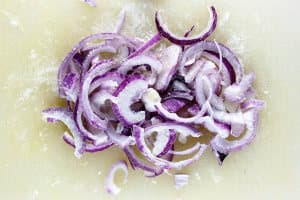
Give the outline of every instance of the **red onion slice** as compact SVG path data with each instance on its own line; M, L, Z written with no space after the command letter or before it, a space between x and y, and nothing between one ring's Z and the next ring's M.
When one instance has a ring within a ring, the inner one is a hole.
M139 168L140 169L144 170L145 174L145 176L150 177L157 176L163 173L163 168L161 168L157 166L152 166L148 164L147 164L138 157L130 146L128 146L124 148L124 152L125 152L131 164L133 169Z
M107 135L104 135L102 130L97 130L97 132L93 133L86 129L83 124L82 119L83 112L82 107L78 104L80 103L76 102L73 114L76 126L81 134L87 139L91 141L92 141L93 144L97 145L107 141Z
M173 120L177 122L184 123L203 123L203 119L205 121L202 117L205 113L206 111L206 107L202 107L204 108L196 114L198 115L192 116L194 117L184 118L177 115L179 114L169 112L161 103L161 99L158 92L155 90L151 88L149 88L144 94L142 99L145 105L146 110L150 112L152 112L156 111L161 115L170 120Z
M174 130L170 129L171 130L166 130L158 132L154 144L153 142L153 146L152 153L158 157L161 157L167 154L168 152L172 147L176 139L176 133Z
M155 105L155 108L158 113L162 116L170 120L172 120L180 123L191 124L189 123L196 124L203 124L206 120L210 120L208 118L204 117L204 115L207 110L207 108L205 107L198 112L195 116L191 117L181 117L176 113L171 113L167 110L159 103L160 104Z
M245 120L244 119L243 114L242 112L230 113L219 111L214 111L213 116L214 119L220 122L228 124L245 124Z
M205 106L209 107L211 106L207 106L211 99L213 94L213 90L212 85L207 76L202 76L201 74L199 75L198 75L196 79L194 84L195 92L195 96L198 103L202 108Z
M84 148L84 152L94 153L97 152L102 151L112 146L113 146L113 142L111 141L107 141L103 142L101 144L97 144L97 145L91 143L87 143ZM69 134L65 132L63 136L63 140L68 144L74 148L75 147L74 140Z
M95 78L92 82L90 86L90 92L94 91L95 89L100 88L105 90L112 91L113 92L124 79L124 77L122 74L115 72L108 72L103 75Z
M174 155L188 155L194 153L200 149L201 145L199 142L197 143L193 146L190 148L186 150L178 151L171 150L167 153Z
M193 65L189 68L191 68L186 74L185 78L185 82L189 83L189 84L193 82L197 75L198 74L205 63L205 61L201 60L199 60L192 64Z
M208 145L202 144L198 152L190 158L184 160L173 162L159 158L152 154L150 149L147 146L144 139L145 135L144 133L144 129L141 128L136 126L133 126L133 136L135 137L137 146L139 150L145 157L147 159L151 162L152 162L157 166L164 167L162 168L169 169L181 169L186 166L189 165L199 159L206 149Z
M65 98L66 98L66 96L62 86L65 75L69 72L72 67L73 59L75 55L83 49L87 47L90 42L101 39L103 40L107 40L116 39L119 41L123 41L127 42L128 46L133 48L135 45L125 37L118 34L112 33L101 33L97 34L91 35L83 39L73 47L71 51L67 54L59 68L58 75L58 83L59 93L60 97ZM81 71L81 69L78 70Z
M81 134L78 130L73 119L73 113L64 108L51 108L43 111L43 115L47 120L49 122L61 121L62 122L66 125L73 135L74 139L75 153L74 151L75 156L79 158L81 157L85 147L84 146L83 138Z
M239 83L241 81L243 74L243 69L238 59L234 53L227 47L221 43L217 43L213 41L202 41L190 47L183 53L181 61L179 64L179 71L182 76L186 76L185 68L186 64L191 58L198 59L204 54L204 51L207 51L211 53L216 54L220 51L222 52L222 60L224 60L224 62L228 62L228 64L226 63L222 69L223 70L227 70L221 73L228 73L230 74L225 76L230 78L233 82ZM217 60L219 60L219 57L217 57Z
M105 189L108 193L113 195L117 195L121 190L116 184L114 181L115 175L118 170L122 170L122 171L125 175L125 177L123 183L124 184L128 183L127 182L128 176L128 167L126 161L122 160L115 162L110 169L107 174L105 184Z
M120 122L115 130L110 123L108 126L107 133L111 141L116 144L122 149L123 149L128 146L133 145L135 145L135 141L133 137L131 136L122 135L122 131L124 127L123 126ZM121 127L123 128L120 128Z
M158 123L156 124L146 128L145 131L145 137L147 137L154 132L159 130L161 131L168 130L172 130L181 135L184 137L188 137L189 136L194 137L198 137L202 136L202 133L198 130L192 126L189 125L176 122L167 122L163 123Z
M113 103L113 111L118 119L125 125L127 125L127 126L139 123L145 120L145 112L143 111L133 112L135 111L131 110L131 105L136 102L140 100L143 94L147 89L148 88L148 84L145 80L141 78L141 76L136 75L124 80L119 86L116 90L113 95L117 97L117 103Z
M100 46L90 51L86 57L82 65L82 70L86 71L87 70L88 70L92 62L92 60L98 57L100 53L106 52L109 53L115 53L117 52L116 48L113 47L108 45L100 45Z
M141 55L141 54L146 52L154 46L159 42L160 42L161 38L160 34L157 34L155 35L147 42L139 48L127 58L130 59L136 56Z
M63 80L62 87L65 92L66 98L68 100L74 102L77 100L79 88L79 75L74 73L67 73Z
M226 88L225 87L224 94L225 99L231 102L237 103L241 103L246 100L246 96L247 92L251 86L255 78L254 72L244 76L243 77L240 83L231 85Z
M177 64L179 60L181 55L181 51L182 51L180 47L175 45L172 45L167 48L163 50L162 50L160 58L162 65L163 66L161 71L156 82L155 87L158 90L165 90L168 86L172 77L173 77L177 70Z
M160 73L162 69L162 65L160 61L155 58L153 58L149 56L143 55L138 55L140 56L136 56L126 61L119 67L118 72L124 74L125 74L130 70L134 68L132 67L143 65L147 65L151 67L152 73L155 73L156 75ZM150 84L154 84L156 82L154 82Z
M234 151L238 151L248 145L253 141L255 137L258 124L258 111L253 109L246 111L243 115L243 116L246 126L246 132L243 137L237 140L231 141L224 139L217 135L211 142L211 144L212 148L220 152L225 154Z
M104 119L100 119L93 111L89 101L89 94L90 86L92 82L95 78L104 74L113 68L114 68L114 64L111 62L107 62L94 67L86 73L83 79L84 80L80 87L79 102L83 109L84 114L87 119L92 126L99 129L105 129L107 124L106 120Z
M116 121L117 119L114 115L111 104L114 103L118 102L117 101L116 97L115 97L110 93L104 90L101 90L91 95L90 99L91 103L91 106L93 110L99 117L107 119L107 120Z
M254 108L258 110L259 110L263 108L265 104L264 101L255 99L251 99L247 101L245 101L245 102L241 104L241 109L245 111L249 109Z
M161 36L162 36L167 39L171 42L175 44L183 46L186 45L191 45L199 42L204 40L211 35L214 30L215 30L217 23L217 14L215 9L212 5L209 9L210 16L210 20L208 23L208 25L205 30L198 35L197 36L188 38L184 37L180 37L176 36L168 30L166 26L163 24L160 16L158 12L156 12L155 17L155 21L156 27Z
M216 64L219 62L219 65L218 65L220 73L222 77L222 85L227 86L228 86L235 81L233 80L235 79L233 70L231 66L223 57L223 55L221 59L220 58L217 54L210 52L205 51L201 54L202 56L202 57L211 61ZM220 60L222 60L222 62L220 65Z

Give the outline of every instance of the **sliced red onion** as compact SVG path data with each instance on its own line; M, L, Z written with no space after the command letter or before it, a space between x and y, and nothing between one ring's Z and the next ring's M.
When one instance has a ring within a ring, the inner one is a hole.
M240 83L231 85L224 89L224 96L226 100L236 103L240 103L246 100L246 93L249 89L251 87L253 80L254 82L255 77L254 73L250 73L250 74L243 76L243 77Z
M202 136L202 133L198 130L192 126L189 126L189 125L176 122L167 122L163 123L159 123L146 128L145 131L145 136L147 137L154 132L160 130L160 131L169 130L173 130L180 135L182 135L185 137L191 136L192 137L198 137Z
M121 190L116 184L114 181L115 175L118 170L122 170L125 175L125 180L124 178L123 184L125 184L127 183L128 175L128 167L126 161L122 160L115 162L110 169L107 174L105 184L105 189L108 193L113 195L117 195Z
M206 149L208 145L202 144L199 151L194 155L191 158L179 161L173 162L159 158L152 154L150 149L147 146L144 139L145 135L144 136L144 131L141 127L133 126L133 136L135 137L137 146L139 150L145 157L147 159L151 162L152 162L157 166L164 167L162 168L169 169L181 169L186 166L189 165L199 159Z
M218 55L219 50L221 50L223 58L226 63L227 60L228 64L225 64L225 67L230 65L231 67L230 69L229 67L226 69L230 72L229 73L233 73L229 71L231 71L233 70L234 74L229 76L233 77L233 82L239 83L241 80L243 76L243 69L239 60L235 54L227 47L224 45L220 43L217 43L213 41L205 41L204 44L204 50L207 51L212 52Z
M223 57L221 58L215 53L205 51L201 54L202 56L202 57L211 61L216 64L219 62L219 65L218 65L220 73L222 77L222 85L227 86L228 86L235 81L233 80L235 79L233 70L231 66L228 62L228 61L223 58ZM223 62L221 63L220 64L220 59ZM218 43L218 48L220 49L219 45Z
M133 137L131 136L122 135L122 131L124 127L123 126L120 122L115 130L110 124L108 127L107 133L111 141L118 145L121 149L123 149L128 146L130 145L134 145L135 143L135 141ZM120 128L121 127L123 128Z
M182 123L188 124L192 123L199 124L203 123L203 115L205 114L206 110L207 109L200 110L195 116L191 117L181 117L176 113L171 113L167 110L160 104L156 104L158 105L155 105L155 108L158 113L164 117L170 120L171 120Z
M72 73L67 73L63 80L62 87L62 89L63 87L66 95L66 99L70 101L75 102L77 99L77 97L79 89L79 78L78 74Z
M155 21L158 32L149 40L145 42L137 38L128 38L120 34L125 20L125 12L121 13L113 33L102 33L89 36L80 41L67 55L59 68L58 77L59 96L67 100L67 106L63 108L52 108L42 112L49 122L63 121L70 130L72 134L65 132L63 136L64 141L75 148L75 154L78 158L85 152L95 152L104 150L115 144L125 152L133 169L140 169L144 171L145 176L152 177L157 176L171 169L181 169L199 159L208 146L195 140L204 134L198 128L204 128L215 135L209 142L215 156L220 166L229 153L243 148L252 142L255 136L258 122L258 112L264 106L264 102L255 98L255 91L252 85L254 80L254 72L244 76L242 65L237 57L229 48L218 42L205 40L216 29L217 15L214 7L210 7L211 18L206 30L194 37L189 37L194 26L181 37L176 36L167 30L166 26L161 22L159 13L156 13ZM120 189L113 181L116 170L123 169L127 180L128 169L124 160L113 165L107 176L106 183L106 191L112 194L118 194ZM175 173L174 178L177 188L181 187L187 183L188 175ZM158 50L154 48L163 38L169 40L172 44L162 45ZM184 144L190 147L178 151L177 146ZM195 143L192 147L187 144L189 138L193 139ZM96 1L85 1L93 6Z
M265 103L264 101L255 99L251 99L247 101L245 101L245 102L241 104L241 109L245 111L249 109L254 108L258 110L262 109L264 107Z
M75 156L79 158L81 157L85 147L82 135L81 134L78 130L73 119L73 114L66 109L64 108L51 108L43 111L43 115L47 120L49 122L61 121L62 122L66 125L73 135L74 139L75 153L74 151Z
M171 149L176 139L176 133L174 130L170 129L171 130L165 130L158 133L156 137L155 141L153 145L152 153L158 157L161 157L167 154L170 149Z
M206 128L210 130L212 132L217 133L220 137L225 138L227 138L230 134L231 133L230 130L230 126L228 124L220 122L215 120L212 125L214 127L210 127L210 125L206 124Z
M132 104L138 101L142 98L143 93L147 90L148 86L148 84L145 80L141 78L141 76L136 75L130 77L122 82L116 90L113 95L117 97L117 104L113 103L113 110L116 116L120 121L126 125L131 125L139 123L145 120L145 113L144 111L134 112L130 107Z
M187 73L185 77L185 82L190 83L192 83L197 75L199 73L205 62L206 61L200 60L199 60L192 64L191 68L190 66L190 70Z
M195 92L195 96L197 101L199 105L199 106L203 107L206 103L206 106L210 101L213 94L213 90L212 85L207 76L202 76L201 74L199 75L198 75L196 79L194 84Z
M124 148L124 152L125 152L131 164L133 169L134 169L138 168L143 170L147 173L145 174L148 178L149 177L157 176L163 173L163 168L161 168L157 166L152 166L148 164L147 164L138 157L130 146L128 146Z
M58 79L59 93L60 97L64 98L66 97L62 86L65 75L69 72L72 67L74 62L73 59L76 54L88 46L90 42L100 39L105 40L118 39L116 40L128 42L128 46L133 47L134 47L134 44L133 44L126 38L118 34L112 33L100 33L98 34L91 35L85 38L75 45L73 48L67 55L59 68L58 75ZM81 71L81 68L77 70ZM80 63L79 66L81 66Z
M178 173L176 174L174 174L174 178L175 186L176 189L179 189L184 186L188 184L189 179L189 175L188 174Z
M199 142L197 143L193 146L194 147L189 148L186 150L179 151L171 150L168 152L169 154L174 155L188 155L194 153L200 149L201 145Z
M160 34L155 34L151 39L138 49L127 58L130 59L134 57L142 54L143 53L148 52L146 51L150 49L154 46L159 42L160 42L161 38Z
M145 105L146 110L150 112L152 112L156 111L161 115L165 117L170 120L173 120L177 122L184 123L204 123L202 122L206 120L201 117L205 114L206 110L206 107L202 107L204 108L196 114L198 115L192 116L194 117L184 118L177 115L179 114L169 112L166 108L164 108L160 101L161 101L161 99L158 92L155 90L151 88L149 88L144 94L142 99Z
M94 153L97 152L102 151L112 146L113 144L113 142L111 141L106 141L104 142L96 145L91 143L87 143L84 148L84 152ZM69 134L65 132L63 136L63 140L68 144L74 148L75 147L74 140Z
M91 103L91 106L95 114L96 113L99 117L104 118L105 118L108 120L116 121L117 119L114 114L112 110L112 106L111 105L112 103L116 103L117 101L116 97L115 97L110 93L104 90L101 90L91 95L90 99Z
M220 122L228 124L244 124L245 122L243 115L244 115L243 113L239 112L234 113L230 113L219 111L214 111L213 116L214 119Z
M207 109L205 106L194 116L193 117L189 117L185 118L186 117L181 117L176 113L172 113L170 112L161 105L163 104L157 103L159 104L154 104L155 110L161 115L170 120L171 120L182 123L188 124L192 123L197 124L201 124L205 122L207 118L203 117Z
M252 109L247 111L243 114L243 118L244 120L246 125L246 129L247 129L243 137L237 140L229 141L217 135L211 142L211 144L212 148L220 152L225 154L233 151L237 151L240 150L251 143L254 140L256 133L258 122L258 111L254 109Z
M223 58L222 51L219 45L216 41L215 39L214 42L217 48L219 57L219 65L218 65L219 67L219 71L222 71L223 67Z
M217 23L217 14L215 9L212 5L209 9L210 15L210 20L205 30L204 30L198 35L197 36L188 38L184 37L180 37L176 36L168 30L168 28L163 24L159 14L160 13L156 12L155 17L155 21L156 27L161 36L162 36L167 39L171 42L175 44L183 46L186 45L191 45L199 42L204 40L211 35L214 30L215 30Z
M155 58L153 58L149 56L143 55L138 55L140 56L136 56L126 61L119 67L118 72L123 73L121 74L126 74L128 71L133 69L133 67L143 65L147 65L151 67L153 73L158 74L160 73L162 69L162 65L160 61ZM151 83L154 84L154 83L155 82Z
M226 109L224 102L224 99L222 97L215 95L217 94L212 94L210 101L212 107L219 111L225 111Z
M102 89L108 90L113 92L124 79L124 77L122 74L115 72L108 72L103 75L95 78L92 82L90 88L90 92L91 92L100 87Z
M106 52L111 53L115 53L117 52L116 48L113 47L108 45L100 45L100 46L90 51L88 55L86 57L82 65L82 70L86 71L87 70L88 70L90 65L91 65L93 59L98 58L100 53Z
M94 67L86 73L83 79L84 80L80 87L79 102L83 109L84 114L90 124L96 128L101 129L105 129L107 123L105 119L100 119L93 111L89 101L89 94L90 86L95 77L101 76L113 68L114 68L114 64L111 62L107 62Z
M80 103L76 102L73 115L74 115L74 118L76 126L81 134L86 138L93 142L93 144L97 145L103 142L106 142L108 138L106 137L108 136L103 135L103 131L101 130L97 130L97 132L93 133L88 130L84 126L82 121L83 109L79 104Z
M243 69L238 59L234 53L227 47L221 43L216 43L218 44L217 46L215 41L202 41L190 47L183 53L181 63L180 61L179 67L179 71L182 76L186 76L185 67L187 62L192 58L197 59L201 57L204 53L204 51L206 51L218 55L219 49L220 51L221 49L223 58L221 59L225 62L229 62L223 65L226 67L222 67L222 72L225 69L229 75L222 75L230 78L233 82L239 83L241 81L243 74ZM218 63L219 61L219 57L215 56L217 60Z
M158 90L165 90L168 86L172 78L176 72L177 70L177 64L179 60L181 55L181 51L182 51L180 47L176 45L172 45L167 48L163 50L162 50L160 58L162 65L163 66L161 71L156 82L155 87Z

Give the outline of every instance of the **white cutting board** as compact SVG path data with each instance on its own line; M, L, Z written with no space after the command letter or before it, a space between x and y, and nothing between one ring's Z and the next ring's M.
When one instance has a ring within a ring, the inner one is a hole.
M293 200L300 199L300 163L299 159L300 147L299 95L300 73L299 57L300 45L299 39L300 23L299 1L293 0L251 0L201 1L142 0L128 1L97 0L98 8L93 8L77 0L1 0L0 7L0 131L0 199L15 200L40 199L44 200L63 199L82 200L125 199L187 200L210 199L241 199L245 200L286 199ZM141 171L130 171L128 185L121 185L122 192L114 198L106 194L103 188L105 174L112 162L125 157L116 147L104 152L84 155L80 161L73 156L73 150L62 141L61 137L66 128L60 124L46 124L41 118L41 109L62 104L56 93L56 75L59 64L65 55L79 39L91 33L112 31L119 12L123 8L127 9L128 17L124 33L133 36L148 38L156 31L153 25L155 11L160 9L171 30L180 34L195 24L197 33L204 27L208 19L207 7L214 4L220 17L216 33L211 38L223 42L232 48L241 59L247 72L254 71L258 75L255 84L259 97L267 102L261 116L259 132L255 142L243 151L231 154L225 161L223 166L219 167L211 152L207 151L201 160L183 171L191 173L190 185L178 190L174 189L172 178L166 174L154 179L144 178Z

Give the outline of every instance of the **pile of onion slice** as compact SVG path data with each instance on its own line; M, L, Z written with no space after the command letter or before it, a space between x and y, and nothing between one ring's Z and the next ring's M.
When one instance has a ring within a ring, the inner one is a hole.
M65 132L63 136L64 141L75 149L75 156L79 158L86 152L98 152L109 148L114 145L123 150L134 170L139 169L144 171L145 176L150 177L157 176L171 169L179 170L197 161L207 149L211 149L220 165L229 153L240 150L252 142L255 137L258 125L258 112L264 106L264 102L255 98L255 92L252 86L255 77L254 73L245 74L242 66L236 55L226 46L215 41L206 40L216 28L217 22L217 13L214 7L209 7L211 18L205 30L194 37L189 37L194 28L189 29L183 37L177 36L169 31L157 11L155 15L155 23L158 31L148 42L138 38L127 37L120 33L125 19L125 12L121 14L114 32L108 33L101 33L88 36L75 45L62 62L58 72L58 92L60 97L66 100L66 107L50 108L42 112L48 122L62 121L68 128L71 133ZM114 194L118 193L119 189L113 182L114 172L119 168L127 173L127 164L123 161L114 165L107 177L107 192ZM204 135L199 128L208 130L213 136L209 143L200 142L199 138ZM186 184L188 175L181 175L175 179L180 182L178 186ZM168 46L163 48L155 48L164 39L169 40Z

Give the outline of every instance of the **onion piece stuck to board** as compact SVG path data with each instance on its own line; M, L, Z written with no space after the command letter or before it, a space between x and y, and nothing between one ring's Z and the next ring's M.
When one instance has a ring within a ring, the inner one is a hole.
M115 175L118 170L122 170L125 175L125 177L123 183L125 184L127 183L128 175L128 167L126 161L122 160L120 160L113 164L109 171L108 171L105 182L105 188L108 193L114 195L118 194L121 190L116 184L114 178L115 180Z
M133 170L141 169L147 177L154 177L173 169L176 189L180 188L188 183L189 175L180 173L181 169L199 160L208 148L212 150L220 166L231 152L239 151L252 143L256 135L259 119L259 112L264 106L264 102L255 98L255 91L252 85L256 76L253 72L245 74L241 63L232 50L219 42L208 39L217 27L217 12L213 6L209 8L210 20L205 30L195 36L190 36L194 26L181 37L171 33L163 22L159 12L155 14L155 22L157 31L148 42L121 34L126 14L122 12L117 22L115 30L109 33L100 33L88 36L75 45L64 59L58 71L58 93L60 97L66 100L66 107L50 108L43 111L43 115L48 122L62 121L70 131L63 134L64 141L75 149L75 156L79 158L86 152L96 152L108 149L113 145L123 150ZM128 168L126 161L117 161L107 174L105 188L107 192L114 195L120 193L120 188L114 183L114 177L117 170L123 170L127 182ZM200 131L200 126L210 132L210 141L204 143L200 138L206 135L207 131ZM86 1L90 6L96 6L95 1ZM164 39L168 40L168 45L161 45Z
M184 186L188 184L189 179L189 175L188 174L178 173L176 174L174 174L174 178L175 186L176 189L179 189Z

